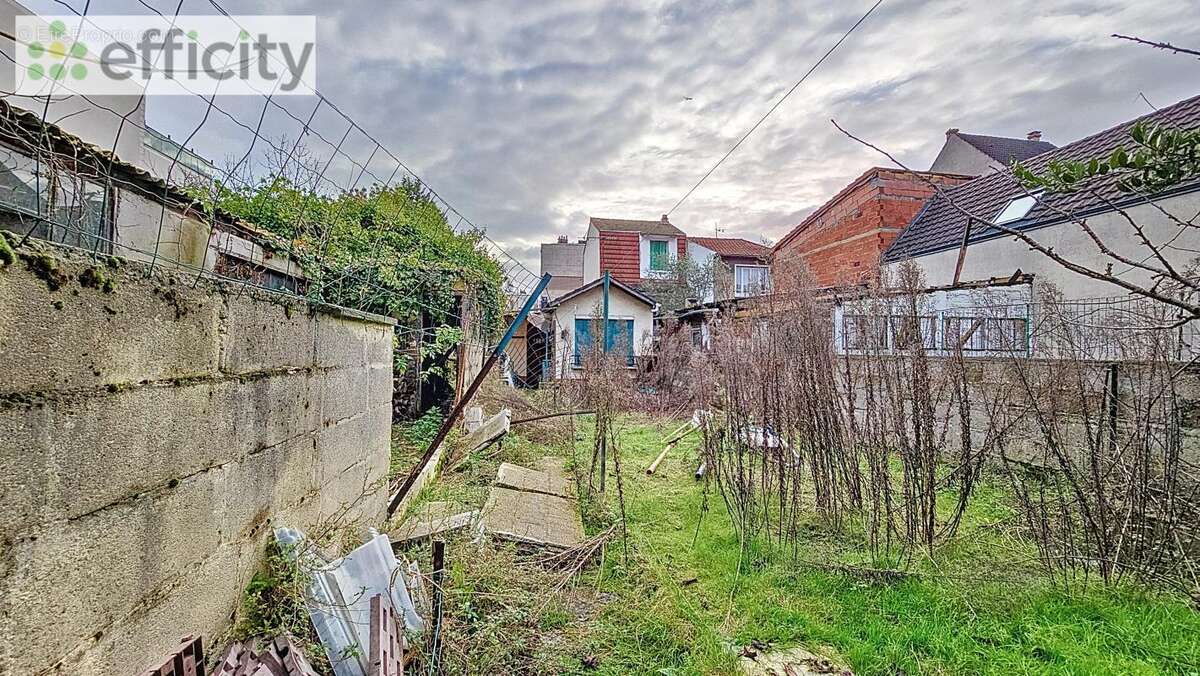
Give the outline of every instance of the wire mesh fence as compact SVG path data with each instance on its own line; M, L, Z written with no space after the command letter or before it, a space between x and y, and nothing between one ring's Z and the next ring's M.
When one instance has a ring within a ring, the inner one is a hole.
M21 242L34 237L102 255L118 255L198 277L211 277L365 311L400 317L427 315L439 323L462 325L461 311L453 299L470 293L492 295L491 323L496 324L511 300L529 294L539 278L399 158L399 154L314 87L312 96L286 97L269 90L254 96L187 95L154 102L177 135L164 134L147 123L147 96L92 96L73 89L71 78L53 79L44 96L19 96L7 90L0 101L0 224ZM140 10L170 29L186 14L206 13L224 16L236 27L238 19L213 0L184 0L164 9L141 0ZM43 2L58 13L78 15L81 27L94 26L92 3ZM0 34L0 53L14 64L17 50L29 48L16 35ZM434 331L418 321L414 332ZM159 63L140 64L159 73ZM64 131L69 126L86 138Z

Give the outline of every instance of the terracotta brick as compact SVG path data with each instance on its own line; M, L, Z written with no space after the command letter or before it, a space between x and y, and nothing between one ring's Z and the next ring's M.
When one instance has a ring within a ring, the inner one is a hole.
M794 260L797 256L804 260L809 271L821 287L855 284L877 279L880 255L899 235L934 192L925 180L944 185L955 185L968 179L962 177L925 173L920 177L906 171L876 168L862 175L802 222L776 246L774 252L776 261Z

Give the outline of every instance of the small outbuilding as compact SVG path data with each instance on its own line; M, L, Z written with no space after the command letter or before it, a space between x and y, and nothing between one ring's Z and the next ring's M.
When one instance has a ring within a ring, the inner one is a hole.
M599 349L602 344L608 352L625 355L628 368L635 369L653 335L653 319L656 301L634 288L612 277L609 284L607 332L604 326L604 279L601 277L551 301L544 309L549 336L550 349L544 366L553 370L545 375L550 378L575 378L581 373L584 358L590 350Z

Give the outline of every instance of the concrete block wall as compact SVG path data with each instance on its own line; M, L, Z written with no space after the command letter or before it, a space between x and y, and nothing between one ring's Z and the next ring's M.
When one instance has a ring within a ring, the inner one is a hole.
M392 387L392 327L386 320L315 308L294 299L161 273L150 275L142 264L126 262L118 266L38 244L0 271L0 544L0 674L60 673L73 675L138 673L175 647L185 633L214 637L228 626L274 525L308 527L333 517L362 527L378 523L385 507ZM112 280L109 291L95 281L98 275Z

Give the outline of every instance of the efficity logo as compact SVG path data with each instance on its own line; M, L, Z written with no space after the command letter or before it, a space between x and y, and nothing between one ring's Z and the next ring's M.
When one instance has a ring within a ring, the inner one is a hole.
M172 20L156 16L17 16L16 29L18 47L15 61L17 94L28 95L112 94L183 95L312 95L316 85L315 16L215 16L179 15Z

